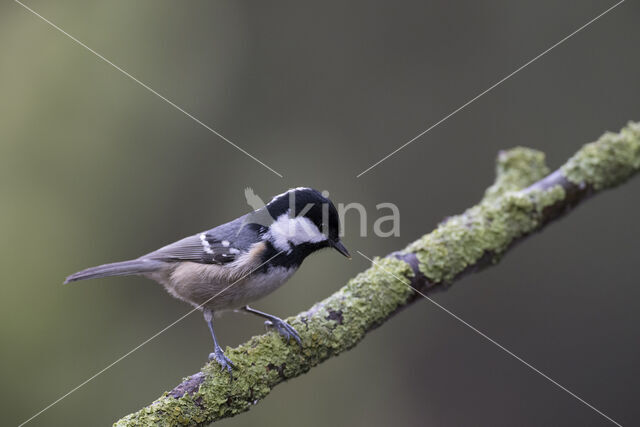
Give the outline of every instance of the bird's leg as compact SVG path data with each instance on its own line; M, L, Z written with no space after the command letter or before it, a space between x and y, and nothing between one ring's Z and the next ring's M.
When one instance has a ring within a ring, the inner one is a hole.
M209 360L214 360L221 366L222 370L226 369L229 373L232 380L233 378L231 369L235 367L231 360L225 355L222 349L218 343L214 332L213 325L213 312L209 309L205 308L203 312L205 320L207 323L211 333L214 343L214 352L209 354Z
M256 310L252 308L247 305L242 308L243 311L254 314L261 317L268 319L265 323L265 325L274 327L289 343L290 338L293 337L302 349L302 344L300 336L294 328L283 320L275 316Z

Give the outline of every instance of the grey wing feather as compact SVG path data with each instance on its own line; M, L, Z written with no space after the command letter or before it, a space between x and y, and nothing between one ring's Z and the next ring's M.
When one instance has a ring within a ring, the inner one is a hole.
M189 261L210 264L222 264L233 261L236 257L236 250L230 246L223 246L221 241L217 242L207 238L206 233L197 234L180 240L142 257L141 258L168 261Z
M257 235L249 229L244 229L241 236L239 230L246 224L238 219L210 230L185 238L161 248L140 258L168 261L188 261L211 264L224 264L235 260L239 254L247 251L252 243L258 239Z
M190 236L165 246L151 253L144 256L144 258L165 258L169 259L173 258L178 259L200 259L205 252L203 243L199 237L199 233L198 235Z

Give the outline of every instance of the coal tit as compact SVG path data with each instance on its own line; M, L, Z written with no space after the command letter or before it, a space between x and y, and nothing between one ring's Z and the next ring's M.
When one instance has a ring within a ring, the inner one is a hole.
M209 355L209 360L214 360L230 373L234 363L226 357L215 336L213 326L214 313L229 310L241 310L266 318L268 323L287 339L294 338L301 346L301 340L295 329L278 317L250 308L248 304L274 291L290 278L308 255L320 249L330 247L350 258L348 251L340 241L338 213L333 203L319 192L310 188L296 188L274 197L267 205L232 221L207 231L190 236L133 260L112 263L86 269L67 277L65 283L80 280L110 276L141 275L159 282L173 296L189 303L203 312L214 342L214 352Z

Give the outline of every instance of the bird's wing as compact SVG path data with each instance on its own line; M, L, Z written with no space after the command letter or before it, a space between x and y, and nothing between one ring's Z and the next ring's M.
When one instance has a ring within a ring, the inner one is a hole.
M198 234L185 238L161 248L153 252L142 257L142 258L167 261L189 261L207 264L225 264L234 261L240 254L244 253L248 250L248 246L236 238L238 226L232 222Z
M142 258L149 259L168 261L189 261L207 264L225 264L234 261L242 251L240 249L232 247L228 240L219 240L209 235L205 232L179 240L147 255Z

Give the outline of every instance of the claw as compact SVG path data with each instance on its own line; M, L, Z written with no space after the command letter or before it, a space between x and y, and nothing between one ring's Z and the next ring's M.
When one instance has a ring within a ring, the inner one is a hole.
M225 355L223 351L220 347L216 347L214 352L210 353L208 358L211 361L215 360L221 367L221 371L227 370L230 376L230 380L233 381L232 369L236 367L231 360Z
M290 325L281 319L274 316L272 319L265 321L265 326L274 328L281 335L286 339L288 344L290 340L292 336L302 349L302 342L300 337L296 330Z

